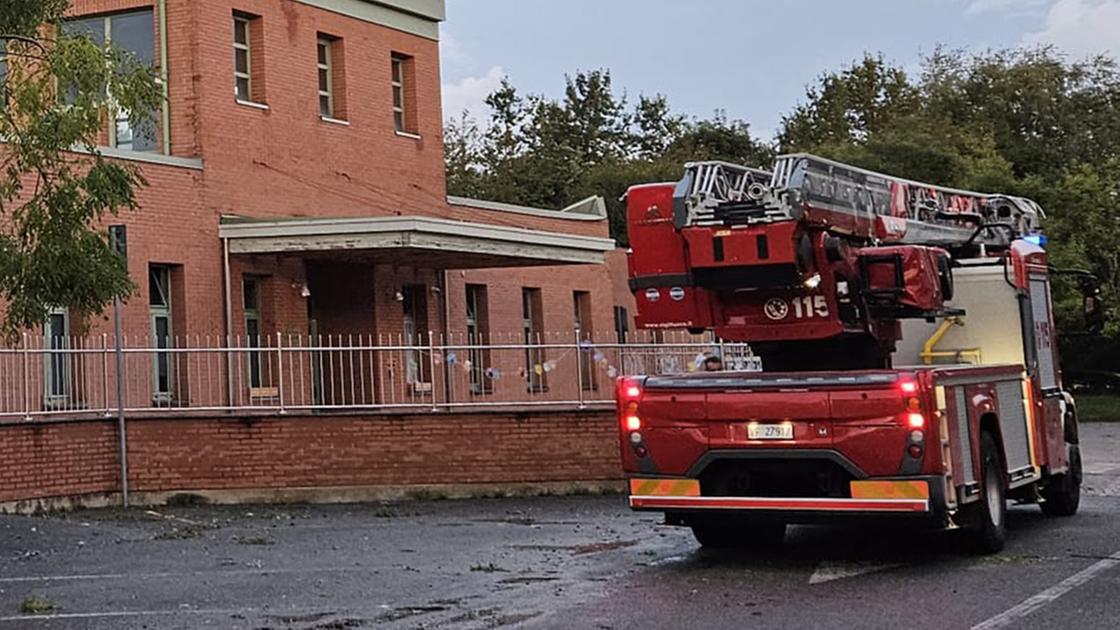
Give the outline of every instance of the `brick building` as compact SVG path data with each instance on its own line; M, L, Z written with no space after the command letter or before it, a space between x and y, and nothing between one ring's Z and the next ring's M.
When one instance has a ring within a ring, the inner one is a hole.
M629 328L631 298L612 276L625 262L610 240L602 200L591 199L567 209L526 208L446 196L437 30L445 15L441 0L77 0L65 28L127 49L158 68L168 98L153 123L133 130L125 116L112 115L101 140L106 155L141 163L150 186L140 193L142 211L122 217L129 229L129 270L141 289L122 311L126 335L163 347L192 346L193 340L284 337L422 339L430 332L446 339L464 337L488 342L493 335L536 337L576 330L601 338ZM46 341L110 331L108 320L74 321L62 309L47 322ZM187 372L172 373L157 361L151 380L154 395L172 395ZM251 385L268 385L253 375Z

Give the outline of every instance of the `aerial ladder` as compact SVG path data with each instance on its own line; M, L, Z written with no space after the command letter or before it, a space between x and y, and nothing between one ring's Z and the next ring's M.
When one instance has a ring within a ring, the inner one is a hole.
M953 269L959 260L1003 256L1017 239L1040 240L1041 207L1029 198L954 189L882 174L800 152L778 157L771 171L716 161L687 163L683 178L675 184L648 184L631 187L627 194L630 284L638 304L638 325L643 327L712 330L723 339L749 342L768 368L790 371L887 367L901 333L900 320L910 318L939 319L964 315L947 304L953 297Z

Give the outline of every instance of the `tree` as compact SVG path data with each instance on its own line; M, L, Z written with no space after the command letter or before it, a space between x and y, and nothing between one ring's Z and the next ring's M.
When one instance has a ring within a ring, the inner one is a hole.
M918 91L901 68L893 67L880 56L866 55L840 72L823 74L815 85L806 89L806 102L795 107L793 111L782 119L779 144L784 152L798 151L820 146L863 141L900 118L916 112L920 102Z
M612 236L626 245L625 209L619 199L631 184L679 179L684 161L717 158L756 166L767 164L773 157L772 149L752 138L747 123L729 119L720 111L710 120L692 121L673 113L664 95L640 96L634 105L614 92L610 73L601 69L565 77L564 97L554 100L537 94L522 96L507 79L486 100L491 112L485 131L473 120L462 117L446 125L447 181L450 194L542 207L561 207L595 194L606 198Z
M1115 61L1104 56L1071 61L1053 48L1043 47L972 54L938 49L923 61L920 76L911 80L899 69L886 67L880 58L863 58L846 69L826 75L807 90L807 100L783 120L782 149L812 151L875 170L929 182L977 190L1017 194L1034 198L1048 211L1044 226L1050 238L1049 257L1056 266L1091 270L1101 281L1107 304L1114 304L1120 293L1120 153L1120 76ZM1056 313L1060 330L1074 331L1082 328L1080 296L1073 283L1059 282L1055 286ZM1113 305L1109 336L1120 336L1119 310ZM1067 352L1066 361L1079 361L1079 353Z
M69 35L62 26L69 0L8 0L0 14L0 50L3 54L3 101L0 113L0 231L0 294L7 306L0 329L8 336L42 324L53 307L67 307L78 313L98 313L115 298L129 296L135 288L122 261L111 250L101 222L122 210L137 208L136 190L146 183L136 166L106 159L97 149L97 139L105 120L126 112L134 124L144 124L161 102L162 93L154 70L113 46L101 46L84 37Z

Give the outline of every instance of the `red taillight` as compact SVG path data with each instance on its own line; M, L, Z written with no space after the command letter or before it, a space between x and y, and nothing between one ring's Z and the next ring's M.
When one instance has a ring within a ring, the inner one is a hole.
M910 429L923 429L925 426L925 419L923 414L915 412L907 413L907 423Z
M642 383L639 378L632 377L628 378L624 378L620 381L618 390L620 397L623 402L638 401L642 396Z
M624 429L629 432L638 431L641 427L641 421L638 410L642 392L641 381L636 378L626 378L619 383L619 392L622 424Z
M915 394L918 390L918 386L916 382L907 380L908 381L901 381L899 384L899 388L902 393L907 394Z

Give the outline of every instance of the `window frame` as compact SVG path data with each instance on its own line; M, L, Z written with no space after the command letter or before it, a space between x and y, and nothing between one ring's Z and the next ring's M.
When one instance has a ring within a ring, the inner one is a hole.
M409 121L407 115L407 100L406 91L407 85L406 74L406 65L410 57L394 52L391 56L391 70L392 108L395 132L403 134L409 134Z
M153 116L155 132L151 149L134 149L137 130L131 123L129 112L110 100L109 105L108 123L106 127L107 146L121 150L142 153L168 153L159 132L160 126L166 121L165 111L168 105L166 101L160 106L161 117ZM75 16L63 22L101 22L101 45L107 48L114 43L112 24L114 19L135 14L147 14L151 25L153 48L152 53L153 59L152 68L159 68L160 74L156 79L159 86L164 87L163 74L165 70L156 61L159 57L156 49L165 36L155 25L156 11L154 6L142 6L114 12ZM127 130L129 138L127 145L123 145L120 139L122 134L122 126Z
M71 319L67 308L54 308L49 311L44 327L44 385L43 389L44 399L47 407L54 408L65 406L72 399L71 358L69 339L70 339ZM54 334L53 320L60 315L62 319L63 335ZM62 339L62 347L55 347L54 339ZM61 376L61 383L56 383L56 376ZM55 384L61 385L56 389Z
M596 391L598 387L597 373L594 369L594 347L583 342L592 342L594 336L592 306L592 293L587 290L575 290L572 292L573 298L574 325L581 355L581 381L580 385L584 391Z
M243 317L246 339L246 347L254 349L248 352L246 366L248 383L250 390L263 387L263 375L262 354L259 349L261 345L261 300L262 278L258 276L246 275L242 280ZM248 290L249 286L253 287L253 304L248 303ZM250 332L250 322L255 324L257 333L254 337Z
M251 23L254 18L247 15L234 12L233 17L233 36L232 41L234 52L234 80L235 88L234 93L236 101L248 103L256 103L253 98L252 45ZM240 72L237 67L237 57L238 51L243 51L245 56L245 72ZM244 43L238 42L238 28L244 28ZM245 81L245 96L242 97L240 89L240 81Z
M544 368L546 361L546 351L542 346L544 342L543 299L542 290L538 287L522 287L522 298L523 339L525 346L525 359L526 385L528 393L544 393L548 391L547 372ZM541 369L538 374L537 370L538 365Z
M321 34L317 36L316 51L316 59L319 114L321 118L336 119L336 111L334 93L334 80L333 45L335 40ZM326 89L324 90L320 78L324 73L326 78ZM323 111L323 97L327 98L327 111ZM320 61L320 52L322 52L325 61Z
M173 347L172 340L174 336L174 322L172 312L172 265L149 264L149 319L152 353L152 377L151 386L153 403L171 403L175 387L175 368L172 353L164 351ZM163 299L159 304L152 304L151 288L153 284L158 288ZM158 323L161 319L166 322L166 334L162 339L158 333ZM161 367L165 372L167 389L160 389ZM152 282L162 276L163 282Z
M467 343L469 347L468 356L471 363L469 371L469 379L470 391L474 396L493 392L493 385L486 372L492 365L490 350L484 346L490 339L488 303L488 287L484 284L465 284L466 302L466 323Z

